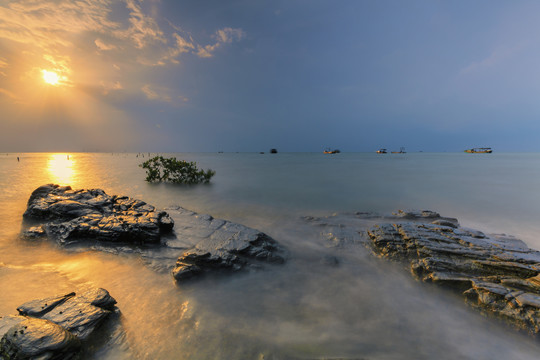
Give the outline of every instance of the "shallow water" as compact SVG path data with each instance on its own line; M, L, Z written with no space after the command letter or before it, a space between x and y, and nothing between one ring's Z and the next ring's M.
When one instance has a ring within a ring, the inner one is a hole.
M122 314L117 325L104 328L99 350L90 351L89 358L192 359L313 359L346 357L360 359L506 359L511 358L536 359L540 349L536 340L515 332L500 322L482 317L452 294L417 283L399 266L374 259L360 245L330 246L318 229L301 221L303 215L328 215L334 212L371 211L383 213L410 208L435 210L446 216L457 217L463 225L491 233L508 233L522 239L531 247L540 249L537 216L540 211L540 154L346 154L171 154L217 171L211 184L188 187L145 183L144 170L137 165L146 159L132 154L68 154L25 154L0 154L0 179L2 204L0 214L0 314L12 314L18 305L31 299L98 286L108 289L117 300ZM74 188L101 188L110 194L121 194L142 199L158 207L180 205L191 210L242 223L267 233L290 250L290 259L284 266L270 267L266 271L216 279L206 279L188 286L176 287L170 276L150 270L138 257L90 251L76 253L61 249L50 243L30 243L20 240L21 217L30 193L39 186L50 182L70 185ZM339 266L330 266L321 260L328 255L339 258Z

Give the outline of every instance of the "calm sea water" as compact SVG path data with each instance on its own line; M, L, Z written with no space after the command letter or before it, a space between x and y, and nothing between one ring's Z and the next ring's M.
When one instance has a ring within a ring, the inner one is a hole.
M316 359L341 357L361 359L536 359L540 351L537 342L469 309L456 297L417 283L400 268L371 258L364 249L351 247L343 251L327 248L317 232L298 219L305 215L328 215L335 212L368 211L387 213L400 209L429 209L460 220L460 224L490 233L507 233L522 239L531 247L540 249L540 238L536 235L540 227L540 154L521 154L409 153L401 155L285 153L166 154L198 163L198 167L215 169L216 175L210 185L184 186L145 183L145 171L137 166L145 159L134 154L101 154L79 153L65 154L30 153L0 155L0 315L12 314L18 305L31 299L97 286L107 288L117 300L122 313L118 327L108 330L101 341L101 350L91 351L88 358L193 359ZM263 272L216 280L204 280L186 287L177 287L168 274L155 273L134 256L115 255L94 251L72 253L47 242L33 244L20 240L21 218L31 191L46 183L68 184L75 188L101 188L110 194L121 194L142 199L158 207L180 205L191 210L242 223L266 232L288 248L292 254L286 265ZM339 267L322 266L318 259L327 252L342 259Z

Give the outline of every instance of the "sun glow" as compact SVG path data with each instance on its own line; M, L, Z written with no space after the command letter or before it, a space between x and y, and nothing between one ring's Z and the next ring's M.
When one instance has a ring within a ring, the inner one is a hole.
M42 75L44 82L50 85L58 85L60 82L60 76L55 72L46 70L42 70Z

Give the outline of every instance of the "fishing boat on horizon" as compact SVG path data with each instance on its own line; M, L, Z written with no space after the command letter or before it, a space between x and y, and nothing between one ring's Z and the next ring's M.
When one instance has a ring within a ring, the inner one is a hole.
M378 150L377 149L376 153L381 154L385 154L387 153L387 149L382 148Z
M464 152L469 153L492 153L492 149L488 147L484 147L486 148L474 148L465 150Z
M406 153L405 149L406 148L402 147L401 146L400 151L396 151L390 152L393 154L402 154Z
M323 151L324 154L334 154L342 152L338 149L330 150L332 149L328 148Z

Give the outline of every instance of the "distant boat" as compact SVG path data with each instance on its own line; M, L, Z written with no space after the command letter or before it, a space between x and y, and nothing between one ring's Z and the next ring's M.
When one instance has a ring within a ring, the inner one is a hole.
M341 150L337 149L332 150L328 148L323 151L324 154L333 154L340 153L340 151Z
M466 153L492 153L492 149L488 147L486 148L474 148L465 150Z
M401 154L406 153L405 149L406 148L402 147L401 146L400 151L394 151L390 153L397 154Z
M387 149L382 148L378 150L377 149L376 153L381 154L385 154L387 153Z
M278 152L277 149L273 148L270 150L270 153L275 154Z

